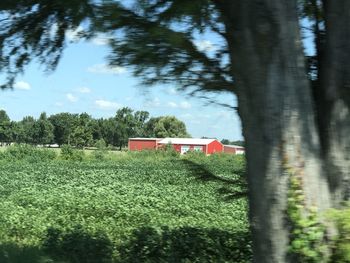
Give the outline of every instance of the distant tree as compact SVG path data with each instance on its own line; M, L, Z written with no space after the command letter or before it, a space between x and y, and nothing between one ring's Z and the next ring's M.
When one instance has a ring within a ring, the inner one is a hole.
M177 138L186 137L191 137L187 132L185 124L174 116L163 116L158 119L154 124L154 128L153 129L155 137L163 138L168 137L179 137Z
M117 129L116 133L117 141L117 145L120 149L125 146L126 146L128 142L128 138L132 137L136 134L135 133L136 122L133 114L133 110L127 107L123 107L116 112L115 120L116 120Z
M92 129L93 129L92 125L93 121L92 117L88 114L87 113L83 113L79 115L78 120L75 127L74 126L73 131L71 134L71 144L77 147L82 147L89 146L93 145L93 140Z
M231 142L227 139L223 139L222 138L221 143L225 145L229 145Z
M156 123L163 117L152 117L145 123L144 130L144 136L149 138L156 137L155 132L155 127Z
M35 119L31 116L26 116L21 120L19 124L22 127L18 130L22 132L23 133L19 134L19 138L20 142L26 143L29 144L35 144L35 134L38 133L38 127L36 127L36 123Z
M108 119L101 119L100 121L102 137L107 144L109 145L116 146L118 142L117 126L117 122L115 118L110 118Z
M134 114L134 118L135 124L133 134L136 137L145 137L146 135L145 127L150 114L146 111L136 111Z
M239 140L235 141L231 141L227 139L222 139L221 142L222 144L227 145L231 145L244 146L244 141Z
M17 143L23 143L24 141L24 135L25 133L24 128L22 124L22 122L18 122L12 121L11 123L12 129L12 133L13 141Z
M1 124L3 122L10 121L10 119L5 110L0 110L0 120Z
M58 113L60 114L51 115L48 119L52 124L54 128L54 142L58 144L59 145L66 144L70 144L70 136L72 132L75 127L78 120L78 115L69 113Z
M150 118L148 122L144 125L145 135L147 137L157 137L161 138L168 137L191 137L188 133L186 129L186 127L184 123L173 116L159 116L161 117L156 117Z
M232 141L231 144L234 145L241 146L245 146L245 142L240 140L236 140L238 141Z
M81 148L92 145L93 143L92 128L92 119L90 115L86 113L81 113L77 118L72 128L72 132L70 134L70 144L79 148Z
M83 147L91 145L93 140L91 132L90 132L83 126L76 126L70 135L70 144L78 148L83 148Z
M37 144L48 144L52 142L54 138L54 133L53 135L54 127L50 121L49 121L45 112L42 112L38 120L34 123L33 130L33 142Z
M92 118L88 113L84 112L84 113L79 114L78 119L78 123L76 123L80 126L87 127L89 127L90 123L92 122Z
M96 142L101 139L103 139L103 125L104 119L100 118L102 119L91 119L91 123L90 121L89 127L91 130L93 141Z
M5 110L0 110L0 143L7 143L11 141L12 139L12 129L11 121Z

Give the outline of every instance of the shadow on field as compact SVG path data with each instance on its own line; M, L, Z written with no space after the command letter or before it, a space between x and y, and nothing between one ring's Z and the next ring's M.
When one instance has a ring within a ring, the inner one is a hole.
M3 263L47 263L52 262L49 258L45 257L44 253L37 247L31 247L23 246L21 247L15 244L9 243L5 243L7 244L0 244L0 262Z
M54 262L85 263L106 263L112 262L113 247L112 243L105 233L99 232L93 234L89 233L80 226L76 226L76 227L66 232L53 228L48 228L46 237L43 242L43 250L55 260Z
M251 261L251 252L250 237L248 232L240 231L233 233L216 229L209 229L190 227L184 227L176 229L171 229L164 227L160 229L156 229L151 227L144 227L134 230L128 239L117 247L112 246L112 242L103 233L91 235L79 228L74 229L67 232L62 232L56 229L49 229L41 247L20 247L14 244L6 244L0 245L0 263L7 263L120 263L156 263L160 262L169 263L202 262L200 263L213 262L218 263L223 262L246 263Z
M41 247L21 247L15 244L4 244L0 245L0 263L52 263L56 262L63 263L109 263L114 261L112 259L113 247L112 243L105 234L101 233L91 234L87 232L79 226L66 232L52 228L48 229L46 235L43 239Z
M187 262L213 262L217 263L224 262L231 262L240 263L251 262L251 250L249 232L240 232L232 233L216 229L207 229L191 227L184 227L176 229L171 229L164 227L159 230L149 227L144 227L134 231L128 242L118 248L120 255L120 262L127 263L162 262L176 263Z
M247 190L247 184L243 174L239 172L235 173L240 177L238 179L234 179L224 178L216 175L203 166L192 161L187 159L183 159L183 161L186 165L191 174L199 180L204 181L210 181L222 183L222 187L218 189L219 194L222 195L225 201L230 201L241 198L246 197L248 193Z

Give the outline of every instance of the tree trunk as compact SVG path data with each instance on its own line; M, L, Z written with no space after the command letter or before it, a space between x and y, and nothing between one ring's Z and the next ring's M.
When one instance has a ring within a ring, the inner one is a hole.
M249 1L217 1L217 5L221 10L226 28L233 73L238 88L237 92L239 105L239 113L242 121L243 131L246 142L246 154L248 162L248 178L251 228L253 237L254 262L291 262L288 252L289 238L290 232L287 215L287 196L290 176L298 176L301 180L305 198L305 208L316 207L321 211L329 208L330 204L329 192L326 177L322 172L322 163L320 159L320 146L315 122L310 89L306 74L299 30L296 2L289 0L253 0Z
M325 142L323 151L328 175L329 183L332 195L333 206L338 207L346 200L349 200L350 194L350 189L349 184L350 158L349 154L350 148L350 1L346 0L339 0L335 1L324 1L326 30L326 41L323 56L320 74L320 88L324 103L318 107L323 107L324 116L322 118L324 130L322 132L325 136Z

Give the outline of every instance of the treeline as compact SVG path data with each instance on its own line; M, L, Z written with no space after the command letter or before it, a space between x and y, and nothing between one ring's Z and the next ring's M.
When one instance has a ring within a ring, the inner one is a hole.
M0 144L19 143L25 143L35 145L41 145L58 144L59 146L66 144L80 148L84 147L93 146L98 142L104 141L105 145L112 146L121 148L126 146L130 137L189 137L184 123L173 116L150 117L149 111L135 111L127 107L118 110L114 117L95 119L86 113L79 114L65 113L60 113L48 116L44 111L37 120L31 116L26 116L22 120L17 122L10 119L5 110L0 110Z
M244 141L240 140L235 141L231 141L227 139L222 139L221 142L222 144L227 145L231 145L244 146Z

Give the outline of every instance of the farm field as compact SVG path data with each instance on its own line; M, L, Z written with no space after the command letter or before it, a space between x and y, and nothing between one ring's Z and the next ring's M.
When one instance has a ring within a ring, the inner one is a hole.
M198 155L184 157L159 155L147 153L121 155L111 160L85 160L80 162L59 160L33 161L18 161L0 160L0 197L2 201L0 205L0 262L240 262L249 262L251 257L247 217L246 191L243 177L244 169L244 162L241 156L216 155L209 157Z

